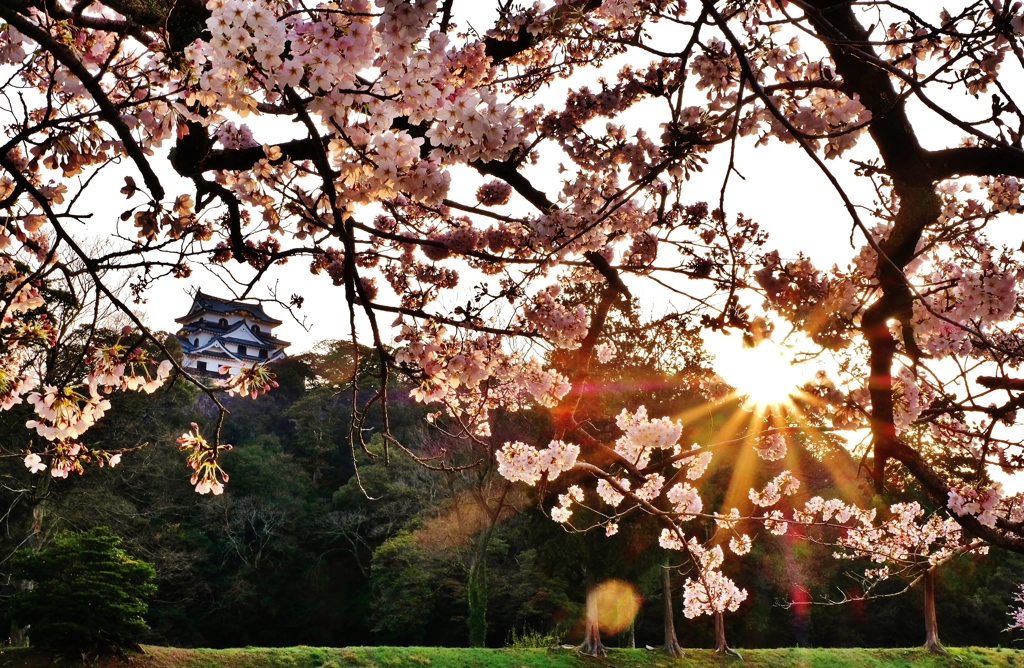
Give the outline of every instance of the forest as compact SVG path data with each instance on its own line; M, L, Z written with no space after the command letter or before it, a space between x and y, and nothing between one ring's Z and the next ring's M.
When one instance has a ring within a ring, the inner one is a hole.
M551 521L544 510L572 479L538 490L511 483L496 473L493 449L445 436L424 421L426 410L396 385L391 429L427 459L446 451L462 470L432 471L401 455L385 463L378 424L367 424L369 452L352 455L349 443L353 350L347 342L332 341L273 365L279 387L254 399L230 400L221 438L235 447L222 458L232 480L222 496L198 496L181 478L185 457L170 446L183 424L208 425L217 418L216 407L190 384L173 382L151 395L117 394L113 413L82 437L86 448L132 452L116 467L66 479L32 475L18 458L3 458L3 563L9 564L12 552L47 544L63 532L110 527L130 553L155 565L157 590L149 599L145 643L181 647L416 645L463 647L576 645L582 640L589 581L613 581L622 585L601 629L608 648L664 645L664 572L671 572L670 599L678 609L688 568L658 545L658 522L640 517L609 538L604 531L572 532ZM725 570L750 596L736 611L725 614L725 635L735 647L885 647L921 645L925 632L922 588L895 577L866 593L863 572L872 562L836 560L828 537L808 530L779 537L765 531L756 536L749 554ZM594 381L605 389L588 408L588 419L612 431L607 408L646 402L653 414L704 411L683 437L704 442L731 413L744 410L735 403L712 406L689 386L709 371L696 329L673 321L654 331L640 326L636 312L608 323L612 341L635 343L634 352L596 372ZM1024 578L1024 557L995 547L987 556L960 555L938 567L935 604L942 641L955 646L1013 644L1017 635L1005 633L1014 590ZM879 502L841 441L829 439L801 446L797 466L808 496L845 496L865 505ZM553 429L550 411L537 409L497 416L493 442L544 438ZM706 503L722 505L737 461L733 452L713 461L699 488ZM676 612L675 631L682 647L713 647L715 642L712 618L687 619ZM30 416L27 405L2 413L5 451L18 449L18 423ZM6 568L2 602L23 585ZM899 498L926 498L908 478ZM372 392L369 367L358 392Z

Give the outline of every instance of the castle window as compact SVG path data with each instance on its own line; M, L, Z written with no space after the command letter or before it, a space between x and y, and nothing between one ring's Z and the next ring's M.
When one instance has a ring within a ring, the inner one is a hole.
M229 324L226 318L220 318L219 320L219 324L221 327L225 327Z
M193 344L194 346L198 347L199 343L199 339L197 338L195 338Z
M247 355L247 350L246 346L242 345L238 345L238 354L243 355Z
M255 333L259 333L262 331L261 330L260 326L256 325L255 324L252 328L253 332Z
M197 370L200 371L207 371L207 363L204 361L198 361L196 365Z
M267 350L265 349L260 349L259 352L259 357L263 359L267 358L268 354Z

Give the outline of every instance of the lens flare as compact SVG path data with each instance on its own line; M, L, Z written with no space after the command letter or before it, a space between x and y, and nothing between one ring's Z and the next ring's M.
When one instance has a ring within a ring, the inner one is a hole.
M599 617L599 626L602 633L611 634L616 634L626 629L632 622L640 607L641 598L634 587L630 584L621 580L611 579L599 584L591 594L596 597Z

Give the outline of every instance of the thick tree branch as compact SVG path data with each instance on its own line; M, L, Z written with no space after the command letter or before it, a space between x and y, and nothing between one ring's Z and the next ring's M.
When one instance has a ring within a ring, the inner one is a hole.
M960 147L927 152L925 159L930 168L930 177L936 181L959 176L999 176L1004 175L1024 178L1024 160L1019 151L997 146L995 147Z
M908 325L912 312L913 297L903 271L912 258L925 227L936 220L941 210L940 202L934 191L934 179L927 152L923 150L906 113L905 100L894 88L889 73L869 62L877 57L866 30L860 25L850 4L819 1L815 8L807 7L807 16L814 29L822 36L844 82L843 91L850 96L856 95L873 114L868 130L878 149L900 201L900 208L890 235L878 243L879 258L875 274L883 295L865 311L861 327L870 350L870 374L868 386L872 401L871 426L875 452L873 477L877 491L882 491L886 461L898 449L893 411L892 365L897 348L888 328L892 319ZM908 340L908 353L917 354L917 347L912 335Z

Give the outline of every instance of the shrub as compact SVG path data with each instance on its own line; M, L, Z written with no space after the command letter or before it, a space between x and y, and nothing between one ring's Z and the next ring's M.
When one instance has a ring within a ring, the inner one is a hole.
M121 653L125 647L137 647L135 639L148 628L143 618L148 609L146 599L157 589L152 583L156 572L150 563L133 558L120 548L120 539L104 527L80 533L68 532L58 535L50 545L40 551L20 551L14 558L14 576L33 582L31 587L19 592L13 597L11 612L19 624L29 625L29 636L35 646L88 653Z
M505 648L516 649L548 648L557 646L562 640L564 633L556 630L546 633L524 627L522 634L517 634L516 629L513 627L505 644Z

